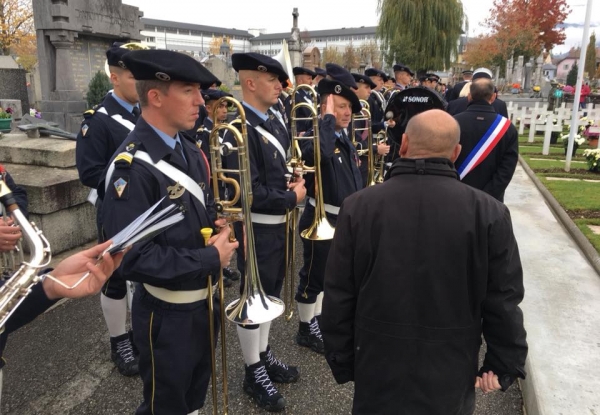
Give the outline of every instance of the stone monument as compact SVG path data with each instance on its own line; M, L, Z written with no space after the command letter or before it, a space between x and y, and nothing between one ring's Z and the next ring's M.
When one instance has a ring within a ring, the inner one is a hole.
M29 101L27 88L26 73L24 69L20 68L11 56L0 56L0 105L3 109L10 108L13 110L13 119L20 119L23 113L29 113Z
M121 0L33 0L33 10L37 39L37 45L42 97L39 108L46 120L57 122L60 127L75 133L79 128L82 113L88 108L84 98L90 80L97 71L103 69L106 50L113 41L140 41L142 25L140 19L142 14L137 7L123 5Z
M293 25L290 37L288 41L288 48L290 56L292 67L302 66L302 54L300 42L300 32L298 26L298 19L299 15L298 8L294 8L292 13L293 17Z

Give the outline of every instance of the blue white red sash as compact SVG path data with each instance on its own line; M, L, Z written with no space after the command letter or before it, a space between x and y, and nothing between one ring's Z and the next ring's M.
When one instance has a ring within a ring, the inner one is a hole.
M458 172L461 180L487 157L499 142L508 129L511 123L509 120L501 115L498 115L487 131L460 166Z

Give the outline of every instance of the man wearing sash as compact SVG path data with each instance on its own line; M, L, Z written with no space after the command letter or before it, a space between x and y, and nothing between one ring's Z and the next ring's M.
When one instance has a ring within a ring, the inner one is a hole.
M108 66L113 89L105 97L101 104L91 110L86 111L77 139L76 152L76 163L82 183L92 189L91 195L95 198L97 188L103 172L117 149L135 126L140 113L134 77L123 62L123 56L131 50L121 47L121 43L114 43L106 52ZM117 274L108 280L102 290L100 296L103 313L110 336L111 358L121 374L127 376L132 376L138 374L138 355L131 342L131 332L127 332L126 326L127 312L127 283ZM95 201L97 212L97 223L99 240L104 241L101 224L102 206L100 201Z
M285 276L286 214L305 198L306 192L303 178L288 184L287 158L290 145L290 140L285 127L270 110L277 102L282 89L281 83L289 78L280 63L270 57L256 53L237 53L232 55L232 66L239 74L248 134L247 148L250 164L253 196L251 210L257 264L261 283L266 294L279 298ZM244 390L262 408L272 411L279 411L285 409L285 400L272 383L294 383L300 376L297 367L284 364L275 356L269 344L271 321L258 325L237 325L237 332L245 364ZM238 267L242 276L241 291L244 286L246 276L244 247L240 244L237 257ZM234 153L225 160L228 169L238 169L238 156ZM224 136L224 141L237 145L231 133ZM242 236L242 227L237 222L236 234Z
M238 244L229 242L229 230L224 219L216 221L216 211L210 187L210 169L206 159L193 138L182 132L191 129L198 117L199 106L204 104L199 84L214 81L214 76L191 56L167 50L134 50L124 56L124 62L134 75L142 109L142 115L133 131L118 149L107 170L105 178L99 185L99 196L103 198L103 224L107 237L114 236L150 207L162 200L161 207L175 203L184 214L184 219L150 240L136 244L130 250L118 270L127 280L137 282L132 309L132 321L136 346L139 350L139 370L143 383L143 401L136 411L136 415L196 413L203 406L211 373L211 355L209 324L211 317L215 320L216 334L219 327L219 310L216 306L212 316L208 312L209 277L215 282L222 268L227 266ZM222 231L205 243L200 231L207 227Z
M491 104L494 97L494 85L491 79L481 78L472 82L470 88L471 101L466 110L454 117L459 124L461 132L460 142L462 146L462 150L455 164L462 181L471 186L484 191L502 202L504 197L505 190L509 184L514 173L518 159L518 132L509 120L496 112Z

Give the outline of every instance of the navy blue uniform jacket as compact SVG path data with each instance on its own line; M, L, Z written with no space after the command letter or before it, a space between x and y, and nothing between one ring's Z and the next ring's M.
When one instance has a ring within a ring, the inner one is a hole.
M82 128L77 135L76 154L76 163L81 182L91 188L97 188L99 182L103 177L103 172L117 149L130 132L128 128L110 117L117 114L133 124L137 121L133 114L129 112L114 99L111 94L107 94L100 105L91 116L86 116L82 123ZM105 107L108 115L97 112L100 107ZM85 136L82 131L86 130Z
M162 208L174 202L185 210L185 219L149 241L136 244L127 254L118 270L126 280L141 282L175 291L182 290L192 290L206 288L206 279L209 274L216 275L220 268L219 253L215 247L205 247L199 230L204 227L213 227L216 216L213 199L209 184L208 167L194 140L180 131L181 140L188 167L180 165L174 150L167 146L142 117L135 128L119 148L117 153L123 152L129 143L134 143L135 147L131 152L146 151L154 162L163 160L183 171L203 188L206 208L186 190L180 198L172 200L168 197L168 187L174 185L174 181L164 175L154 167L136 159L130 164L124 161L117 162L113 175L109 180L108 190L104 195L104 180L99 187L99 195L103 200L103 220L104 232L108 238L116 234L164 196L167 196L162 203ZM114 183L121 178L128 183L119 197Z

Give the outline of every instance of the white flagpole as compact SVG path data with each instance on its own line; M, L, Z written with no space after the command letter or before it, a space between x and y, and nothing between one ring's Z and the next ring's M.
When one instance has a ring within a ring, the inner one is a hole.
M574 137L578 128L578 118L579 102L581 94L581 90L587 49L587 45L589 41L589 33L592 5L592 0L587 0L587 4L582 43L580 56L575 94L573 103L571 124L566 157L565 171L569 173L572 157L572 153L574 145Z

